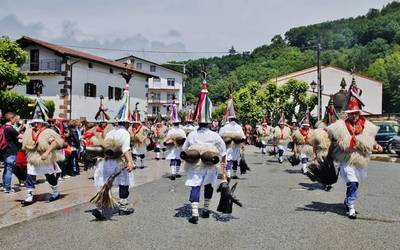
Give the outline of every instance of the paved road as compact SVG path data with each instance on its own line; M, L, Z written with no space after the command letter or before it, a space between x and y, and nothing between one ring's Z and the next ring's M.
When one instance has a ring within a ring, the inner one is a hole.
M360 198L357 207L360 213L357 221L350 220L346 217L342 203L345 189L343 183L339 182L331 192L326 192L320 189L320 185L311 182L299 172L299 168L292 168L285 164L280 165L271 157L252 154L247 157L248 162L252 168L251 172L238 181L237 195L245 205L244 209L235 207L232 218L222 218L216 213L209 219L201 219L197 225L188 224L187 219L191 212L187 202L189 190L184 186L182 179L174 182L164 178L134 188L132 197L136 213L130 216L115 216L112 221L102 222L93 221L91 214L87 212L93 206L87 203L65 210L53 213L21 223L0 229L0 243L2 249L85 249L340 249L400 249L400 199L399 188L400 166L389 163L372 162L369 168L369 176L361 186ZM219 195L215 195L211 208L215 210Z

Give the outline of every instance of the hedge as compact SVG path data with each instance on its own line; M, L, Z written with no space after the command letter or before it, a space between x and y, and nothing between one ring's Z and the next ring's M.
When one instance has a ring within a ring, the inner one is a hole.
M4 91L0 92L0 109L3 115L7 112L13 112L18 115L23 119L27 119L31 117L30 113L33 111L33 106L35 99L24 96L15 92L11 90L12 91ZM55 103L51 100L47 100L43 99L44 105L48 108L49 112L49 117L53 116L55 109Z

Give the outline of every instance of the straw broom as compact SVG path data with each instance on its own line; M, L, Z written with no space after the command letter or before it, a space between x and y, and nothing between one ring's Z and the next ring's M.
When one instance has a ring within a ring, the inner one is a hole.
M107 180L104 184L102 188L97 192L95 196L93 196L90 200L90 202L94 204L99 208L113 208L117 207L117 202L112 196L111 188L116 177L121 174L121 173L125 168L122 169L109 176Z

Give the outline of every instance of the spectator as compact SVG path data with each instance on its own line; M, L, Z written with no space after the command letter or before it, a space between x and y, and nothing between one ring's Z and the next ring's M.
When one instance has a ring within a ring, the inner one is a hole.
M11 188L13 170L14 170L16 163L16 157L18 150L21 146L18 140L19 132L13 128L16 122L16 116L13 112L9 112L5 114L5 119L6 123L4 129L4 134L7 144L6 148L4 150L3 157L4 161L3 184L3 192L8 193L15 192Z
M68 125L68 134L67 141L70 147L71 147L71 151L69 155L68 156L68 160L67 164L69 164L69 168L72 172L72 176L78 175L80 174L78 162L78 154L80 149L80 145L79 126L79 121L77 120L71 120Z

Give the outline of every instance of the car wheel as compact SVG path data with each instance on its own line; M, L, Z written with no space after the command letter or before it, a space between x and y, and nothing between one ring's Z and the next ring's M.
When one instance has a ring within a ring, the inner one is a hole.
M392 142L391 142L387 145L386 149L387 153L392 154L396 154L396 153L393 149Z

